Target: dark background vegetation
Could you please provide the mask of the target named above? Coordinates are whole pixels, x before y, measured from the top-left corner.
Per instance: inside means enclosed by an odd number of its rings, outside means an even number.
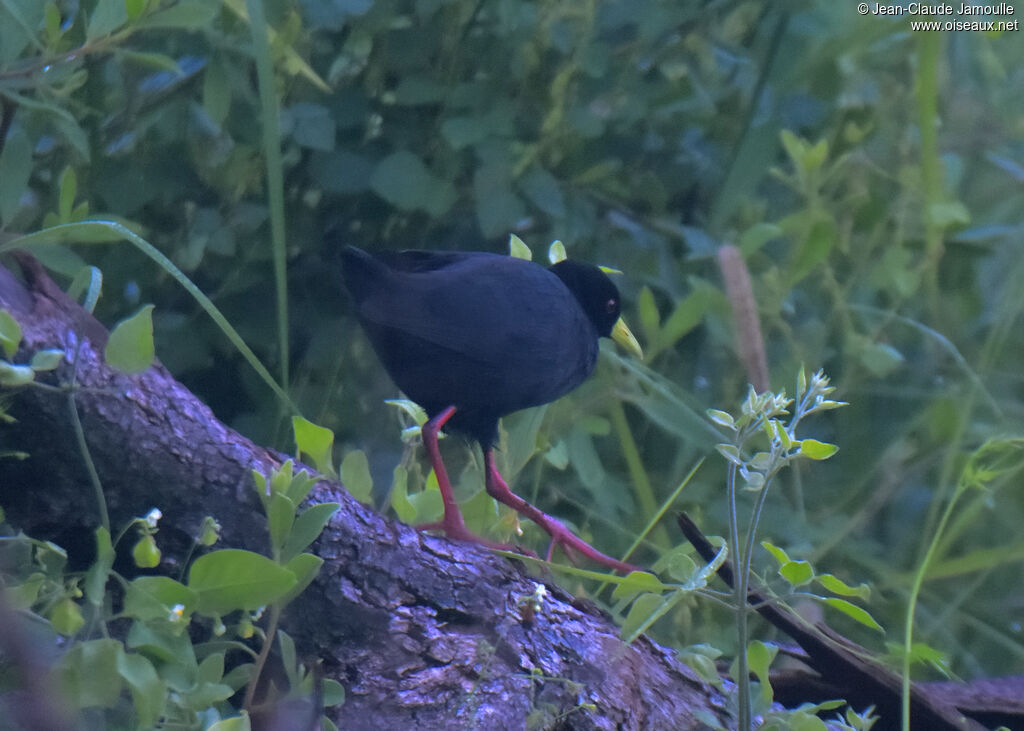
[[[607,553],[622,553],[694,463],[720,439],[702,416],[707,407],[735,410],[748,387],[715,254],[722,243],[740,246],[753,278],[773,388],[792,391],[798,368],[825,369],[850,407],[815,418],[803,432],[841,446],[836,458],[786,473],[762,518],[763,537],[849,582],[873,585],[870,611],[889,630],[885,638],[832,617],[874,650],[900,638],[908,586],[968,455],[988,438],[1021,434],[1024,164],[1024,48],[1020,33],[911,33],[908,20],[858,15],[853,2],[418,0],[268,0],[266,4],[280,113],[288,265],[291,393],[306,417],[336,431],[339,455],[365,450],[375,479],[374,501],[387,507],[392,470],[401,460],[412,469],[410,493],[419,490],[425,470],[402,442],[400,412],[382,401],[398,396],[357,328],[339,283],[340,246],[504,251],[513,231],[543,260],[552,239],[564,241],[570,257],[619,268],[626,315],[649,355],[641,365],[608,348],[595,379],[545,411],[507,419],[504,449],[517,492],[567,520]],[[0,163],[0,217],[8,235],[92,216],[122,220],[165,253],[207,293],[275,374],[280,372],[261,110],[245,3],[8,0],[0,4],[0,92],[10,123]],[[1014,471],[969,494],[955,514],[924,587],[915,636],[948,656],[951,671],[966,677],[1024,672],[1023,494]],[[280,403],[178,284],[126,244],[49,250],[44,260],[68,281],[84,262],[100,267],[105,288],[97,313],[108,325],[153,302],[158,357],[226,422],[262,443],[291,448]],[[655,627],[658,638],[679,647],[704,641],[731,651],[734,633],[722,608],[695,597]],[[712,456],[672,507],[693,513],[708,534],[727,533],[722,459]],[[477,456],[451,438],[444,443],[467,499],[482,489]],[[477,529],[508,537],[511,523],[478,497],[470,511]],[[682,540],[667,520],[637,556],[649,562]],[[157,5],[180,9],[164,24],[144,23]],[[541,535],[526,525],[522,542],[542,549]],[[764,554],[754,564],[770,580],[774,566]],[[74,206],[67,206],[69,171],[75,176]]]

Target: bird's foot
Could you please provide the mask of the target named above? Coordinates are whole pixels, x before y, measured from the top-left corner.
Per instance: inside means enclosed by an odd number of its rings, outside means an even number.
[[[550,562],[556,545],[560,546],[572,563],[576,564],[574,552],[578,553],[597,563],[614,570],[627,574],[633,571],[643,571],[647,570],[616,559],[599,551],[582,539],[577,536],[562,523],[549,515],[545,515],[544,528],[551,536],[551,541],[545,558]]]
[[[448,539],[480,544],[493,550],[500,550],[526,554],[536,557],[533,552],[518,546],[492,541],[470,531],[461,520],[455,521],[443,520],[415,526],[417,531],[442,531]]]

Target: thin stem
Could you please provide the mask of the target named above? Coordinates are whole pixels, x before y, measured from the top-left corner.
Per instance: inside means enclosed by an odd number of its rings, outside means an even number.
[[[85,438],[82,426],[74,399],[74,392],[70,391],[68,397],[68,404],[69,412],[78,447],[81,454],[95,494],[101,525],[110,533],[110,522],[102,486],[99,476],[92,459]]]
[[[82,344],[80,337],[76,342],[75,354],[71,364],[71,376],[67,394],[67,402],[71,421],[79,451],[82,456],[96,498],[101,525],[110,535],[110,521],[102,485],[97,471],[87,444],[75,401],[75,390],[77,382],[77,374]]]
[[[280,143],[279,113],[271,61],[267,27],[264,15],[262,0],[246,0],[256,66],[258,87],[261,104],[262,133],[267,175],[267,193],[271,227],[271,239],[275,279],[280,367],[280,382],[283,389],[289,390],[289,361],[288,306],[285,212],[283,188],[283,166]]]
[[[738,645],[736,661],[736,678],[738,693],[738,731],[748,731],[751,727],[751,716],[748,659],[746,654],[747,636],[747,575],[745,570],[737,571],[737,576],[734,585],[734,596]],[[738,504],[736,490],[737,465],[730,461],[727,476],[727,499],[730,511],[730,543],[737,553],[735,561],[737,566],[749,566],[749,561],[741,554],[738,524]]]
[[[270,606],[270,615],[263,645],[260,652],[255,661],[252,676],[247,687],[243,707],[251,713],[256,691],[261,674],[264,668],[276,635],[276,631],[281,614],[281,608],[277,603]]]
[[[756,531],[769,488],[774,475],[769,475],[760,489],[751,517],[743,555],[744,562],[741,573],[746,583],[749,584],[748,578],[752,559],[753,547],[756,536]]]

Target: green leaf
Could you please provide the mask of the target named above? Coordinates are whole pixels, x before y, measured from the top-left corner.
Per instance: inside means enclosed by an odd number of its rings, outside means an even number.
[[[67,637],[75,635],[85,623],[80,606],[70,598],[66,596],[55,604],[47,617],[56,632]]]
[[[196,663],[193,645],[189,635],[176,627],[163,626],[158,628],[157,623],[136,621],[132,625],[125,643],[127,647],[136,649],[161,662],[173,667],[175,671],[173,677],[165,671],[163,676],[173,684],[178,683],[178,689],[190,686],[196,682]]]
[[[29,44],[39,44],[34,35],[43,17],[44,3],[39,0],[3,0],[0,4],[0,65],[6,66],[10,61],[14,61]],[[36,45],[40,51],[46,50]]]
[[[108,364],[126,373],[139,373],[149,368],[155,358],[152,317],[153,305],[146,305],[137,313],[131,317],[120,322],[111,333],[105,349],[105,359]]]
[[[478,117],[449,117],[442,122],[440,130],[441,134],[453,149],[459,150],[479,142],[487,138],[491,131],[485,119]]]
[[[121,643],[113,639],[98,639],[81,642],[75,645],[64,655],[59,664],[59,675],[66,699],[77,707],[95,707],[106,708],[113,707],[118,700],[122,689],[121,675],[118,671],[118,660],[123,651]]]
[[[373,484],[366,455],[360,450],[354,450],[346,454],[342,462],[340,471],[342,483],[349,492],[354,497],[362,502],[368,502],[371,496]]]
[[[870,587],[863,583],[856,587],[852,587],[834,575],[827,573],[816,577],[816,580],[827,590],[835,594],[843,596],[854,596],[866,601],[870,598]]]
[[[219,3],[211,3],[198,0],[194,2],[180,2],[163,10],[144,17],[134,26],[140,29],[177,29],[188,30],[205,28],[212,22],[219,8]]]
[[[544,455],[544,460],[559,470],[563,470],[568,466],[569,462],[568,446],[564,440],[558,440]]]
[[[792,586],[797,587],[805,585],[814,579],[814,570],[810,563],[806,561],[801,560],[797,561],[789,561],[783,564],[779,570],[779,574]]]
[[[385,404],[397,407],[411,418],[417,425],[422,426],[427,420],[427,415],[424,409],[414,402],[408,399],[389,399],[384,402]]]
[[[835,221],[829,218],[819,217],[812,225],[801,241],[795,256],[790,265],[790,283],[795,284],[804,278],[816,267],[827,259],[838,237]]]
[[[10,359],[14,357],[17,351],[22,338],[22,331],[20,325],[8,311],[4,309],[0,309],[0,348],[6,358]]]
[[[509,239],[509,254],[511,257],[523,259],[528,261],[532,261],[532,252],[526,244],[515,234],[510,234]]]
[[[965,227],[971,224],[971,217],[968,209],[960,200],[931,204],[927,210],[927,216],[929,223],[941,228],[958,227]]]
[[[106,584],[115,559],[115,553],[112,546],[110,532],[101,526],[95,529],[96,547],[96,557],[86,574],[84,589],[86,597],[93,606],[98,607],[103,605]]]
[[[205,615],[221,616],[237,609],[253,610],[272,603],[288,592],[297,583],[295,574],[262,555],[238,549],[222,549],[196,559],[189,572],[188,587],[199,594],[197,611]]]
[[[285,565],[296,577],[296,583],[288,592],[277,601],[283,604],[288,604],[304,591],[317,576],[324,561],[319,557],[309,553],[300,553]]]
[[[422,210],[436,217],[441,217],[456,200],[456,195],[451,183],[436,176],[429,170],[419,157],[406,150],[400,150],[390,155],[379,162],[370,177],[370,186],[372,190],[397,208],[408,211]]]
[[[334,434],[332,430],[315,424],[300,416],[294,416],[292,421],[296,444],[300,454],[306,454],[312,461],[317,470],[323,474],[330,476],[335,474],[333,465],[332,452],[334,441]]]
[[[781,227],[773,223],[767,223],[762,222],[754,225],[742,233],[738,243],[744,258],[747,259],[763,247],[768,242],[783,236],[784,232]]]
[[[424,490],[409,495],[409,501],[414,507],[417,516],[425,522],[429,522],[440,516],[443,510],[443,501],[439,489],[436,475],[432,469],[425,480]]]
[[[857,350],[856,355],[864,366],[876,377],[885,377],[905,363],[905,358],[899,350],[889,344],[873,342],[864,339],[859,342],[861,347]]]
[[[132,549],[133,560],[136,566],[140,568],[154,568],[159,565],[162,555],[160,550],[157,545],[153,536],[148,534],[140,537]]]
[[[137,19],[145,8],[149,0],[125,0],[126,11],[129,19],[133,20]]]
[[[637,597],[631,606],[626,618],[623,622],[620,632],[620,638],[630,638],[635,636],[639,630],[661,606],[664,600],[662,594],[650,593],[643,593]]]
[[[568,259],[567,254],[564,244],[559,240],[555,240],[549,247],[548,255],[549,263],[554,264]]]
[[[800,454],[813,460],[819,461],[828,459],[838,452],[838,446],[812,439],[803,439],[800,443]]]
[[[286,632],[279,630],[277,633],[277,640],[279,648],[280,659],[280,663],[287,676],[289,686],[293,691],[297,689],[301,679],[298,672],[298,664],[294,641]]]
[[[522,192],[537,208],[553,218],[564,218],[566,214],[566,209],[564,197],[558,181],[552,174],[540,167],[536,167],[520,179],[519,183]]]
[[[184,607],[182,617],[188,617],[194,610],[198,602],[198,594],[179,582],[165,576],[139,576],[129,583],[125,595],[123,611],[125,615],[145,621],[167,619],[172,609],[178,604]]]
[[[527,215],[527,211],[520,198],[513,190],[510,172],[500,165],[485,165],[477,168],[473,181],[473,188],[477,222],[484,236],[489,237],[499,235],[513,226]]]
[[[828,150],[829,148],[827,140],[823,139],[806,150],[802,160],[803,166],[807,172],[815,172],[821,168],[828,156]]]
[[[716,450],[728,461],[738,466],[742,464],[742,461],[739,450],[735,445],[727,444],[722,443],[715,445]]]
[[[90,147],[88,137],[73,115],[55,102],[44,101],[9,91],[5,95],[14,100],[23,108],[34,110],[52,117],[50,121],[54,127],[84,160],[88,162],[90,158]]]
[[[392,486],[389,494],[391,506],[399,520],[406,523],[413,521],[416,517],[416,509],[408,498],[407,486],[408,482],[408,473],[404,467],[399,465],[394,468]]]
[[[647,342],[652,343],[659,337],[660,329],[660,314],[657,307],[652,290],[645,284],[637,294],[636,305],[641,329]],[[648,347],[648,358],[650,358],[650,351]]]
[[[59,349],[44,349],[36,352],[31,359],[30,366],[33,371],[38,372],[42,372],[54,370],[58,367],[64,356],[64,352]]]
[[[822,599],[825,603],[842,612],[856,621],[870,628],[883,633],[885,632],[884,628],[865,610],[843,599],[831,597]]]
[[[778,652],[778,647],[771,647],[760,641],[754,640],[747,645],[747,657],[750,670],[758,679],[760,685],[762,702],[766,705],[771,705],[773,698],[773,692],[770,682],[770,666]]]
[[[292,502],[296,507],[300,506],[319,479],[309,474],[304,468],[296,475],[291,480],[284,493]]]
[[[286,563],[303,551],[314,541],[318,538],[327,523],[340,506],[336,503],[322,503],[311,507],[299,514],[294,523],[281,551],[281,560]]]
[[[51,542],[47,541],[41,545],[35,545],[35,560],[49,577],[55,578],[64,572],[67,562],[67,554],[63,548]]]
[[[334,149],[336,128],[335,122],[328,109],[322,105],[306,102],[297,102],[285,110],[287,117],[292,123],[291,137],[299,146],[324,152],[328,152]]]
[[[208,727],[206,731],[251,731],[251,725],[249,717],[246,711],[242,710],[239,716],[218,721]]]
[[[162,53],[133,51],[121,48],[116,52],[120,58],[133,63],[160,71],[166,71],[181,77],[184,73],[176,59]]]
[[[699,325],[707,311],[711,301],[708,289],[703,286],[699,286],[678,303],[671,315],[662,324],[658,340],[653,346],[653,351],[657,352],[673,346],[683,337]]]
[[[210,118],[216,125],[222,125],[228,117],[232,98],[232,91],[225,68],[219,57],[214,57],[203,71],[203,86],[202,91],[203,107]]]
[[[662,554],[652,566],[652,570],[659,574],[666,574],[675,581],[682,582],[688,581],[698,569],[697,565],[691,556],[692,548],[687,544],[678,546]]]
[[[735,430],[735,421],[731,415],[724,411],[714,409],[710,409],[706,412],[709,419],[714,423],[718,425],[731,430]]]
[[[0,154],[0,170],[4,171],[0,178],[0,223],[9,224],[21,208],[23,194],[26,192],[33,165],[32,152],[32,143],[19,124],[9,132]]]
[[[612,597],[613,601],[625,600],[626,601],[643,592],[654,592],[661,593],[673,588],[664,584],[654,575],[645,571],[632,571],[614,589]]]
[[[211,683],[217,683],[222,680],[224,673],[224,653],[220,652],[209,654],[199,665],[198,672],[200,682]]]
[[[163,714],[167,699],[167,686],[158,676],[150,660],[141,655],[121,652],[117,656],[116,666],[120,676],[126,683],[131,693],[136,713],[135,722],[139,728],[152,728]]]
[[[125,0],[98,0],[89,19],[86,41],[91,42],[101,37],[108,35],[126,23],[128,18]]]
[[[293,525],[295,513],[295,505],[284,493],[275,492],[271,497],[267,512],[268,521],[271,543],[275,550],[280,550],[283,546],[288,537]]]
[[[790,562],[791,560],[787,553],[781,548],[767,541],[762,541],[761,544],[775,559],[780,565],[780,566]]]
[[[331,679],[323,679],[323,703],[325,707],[332,707],[344,703],[345,699],[345,689],[339,682]]]
[[[187,709],[198,712],[204,711],[210,707],[223,701],[232,696],[236,692],[229,685],[222,683],[212,683],[206,682],[197,685],[180,694],[181,704]]]

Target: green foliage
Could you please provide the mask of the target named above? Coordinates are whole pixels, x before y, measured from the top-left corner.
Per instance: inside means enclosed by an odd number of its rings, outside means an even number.
[[[22,337],[21,327],[10,313],[5,310],[0,310],[0,351],[6,358],[0,358],[0,386],[13,387],[32,384],[38,374],[55,370],[60,364],[64,356],[63,351],[58,349],[45,349],[34,352],[28,365],[20,365],[10,362],[18,352]]]
[[[5,310],[0,310],[0,347],[7,359],[13,358],[18,349],[22,334],[20,326],[10,313]]]
[[[717,449],[727,462],[727,496],[730,513],[729,543],[734,554],[735,577],[733,583],[733,600],[736,619],[737,646],[748,650],[737,654],[733,675],[737,684],[738,728],[750,729],[753,711],[748,669],[758,675],[762,687],[761,703],[770,705],[770,693],[766,694],[768,658],[760,645],[749,643],[747,616],[750,610],[747,597],[753,556],[753,547],[769,488],[780,472],[802,457],[817,461],[827,459],[838,451],[837,446],[810,439],[797,439],[797,428],[805,417],[818,412],[830,411],[848,404],[827,398],[836,390],[821,370],[808,379],[802,367],[798,373],[794,399],[787,398],[785,391],[757,394],[751,385],[737,415],[715,409],[708,410],[708,419],[727,433],[731,441],[718,444]],[[772,545],[769,550],[781,565],[779,572],[792,587],[799,587],[813,580],[814,572],[809,562],[791,560],[784,550]],[[739,521],[740,506],[737,488],[737,476],[743,479],[746,491],[757,494],[745,533],[740,534]],[[830,597],[822,600],[865,624],[881,629],[868,613],[844,600]],[[754,655],[761,667],[748,666],[748,654],[751,647],[759,649]]]
[[[111,332],[104,353],[105,360],[110,365],[127,373],[136,373],[146,370],[151,364],[155,356],[153,340],[152,305],[147,305],[134,315],[118,323]]]
[[[300,416],[294,416],[291,421],[299,454],[308,455],[317,471],[328,477],[337,477],[337,472],[333,464],[333,453],[334,435],[332,431],[326,428],[316,425]]]
[[[299,663],[290,637],[275,630],[282,606],[294,600],[317,575],[323,560],[303,551],[317,538],[338,505],[321,503],[301,512],[296,509],[314,482],[304,470],[295,475],[291,463],[254,482],[266,510],[274,558],[243,550],[226,548],[208,552],[192,561],[185,584],[162,575],[141,575],[129,580],[113,570],[118,545],[130,532],[139,536],[130,553],[139,568],[157,568],[162,556],[156,540],[161,513],[157,508],[129,523],[114,542],[104,527],[96,530],[96,558],[83,576],[66,571],[67,556],[59,546],[13,533],[0,524],[0,566],[4,566],[5,601],[46,621],[43,641],[56,642],[56,633],[67,637],[67,651],[57,660],[52,673],[70,710],[100,709],[106,722],[128,730],[161,727],[200,729],[221,723],[224,729],[247,723],[247,709],[237,710],[226,701],[248,685],[245,706],[249,706],[271,644],[278,642],[289,683],[283,690],[291,697],[309,697],[313,691],[313,675]],[[326,707],[344,702],[344,691],[335,681],[325,680],[321,689]],[[216,522],[208,517],[196,538],[196,546],[210,546],[216,539]],[[225,661],[228,649],[241,650],[256,659],[228,670]],[[115,621],[129,623],[125,640],[109,637],[108,625]],[[257,633],[253,624],[269,606],[270,619],[267,631]],[[258,635],[262,648],[257,655],[244,642]],[[229,628],[221,617],[238,618]],[[193,642],[190,631],[200,638]]]

